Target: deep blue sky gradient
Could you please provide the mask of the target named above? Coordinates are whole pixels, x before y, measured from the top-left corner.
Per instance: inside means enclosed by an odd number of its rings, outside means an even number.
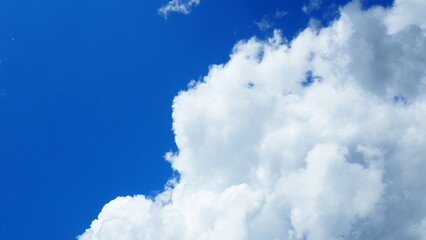
[[[263,38],[271,35],[271,31],[261,32],[254,23],[266,15],[273,15],[277,9],[288,12],[287,16],[275,21],[275,27],[282,29],[284,35],[290,39],[308,24],[309,17],[301,11],[303,1],[253,0],[205,0],[189,15],[171,14],[166,21],[157,14],[157,9],[167,2],[158,0],[132,0],[98,1],[77,0],[69,1],[45,0],[30,1],[18,0],[0,0],[0,206],[0,230],[2,239],[13,240],[41,239],[46,240],[58,240],[73,239],[84,231],[106,203],[118,196],[139,194],[154,195],[162,190],[164,183],[174,174],[163,156],[169,150],[176,151],[171,128],[171,106],[173,98],[192,79],[198,79],[207,73],[209,64],[226,63],[233,45],[239,40],[255,36]],[[348,1],[324,1],[324,7],[310,15],[324,20],[325,24],[336,15],[337,6]],[[382,4],[389,5],[391,1],[365,1],[365,5]]]

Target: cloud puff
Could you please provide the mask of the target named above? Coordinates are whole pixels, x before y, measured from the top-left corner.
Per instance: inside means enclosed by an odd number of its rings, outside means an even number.
[[[254,21],[254,22],[261,32],[262,31],[266,31],[270,29],[274,28],[275,23],[274,23],[275,21],[284,17],[287,15],[287,12],[280,10],[277,9],[275,13],[273,14],[264,15],[262,19],[259,21]]]
[[[306,13],[307,14],[313,11],[314,11],[318,10],[321,6],[322,4],[322,0],[309,0],[309,2],[302,7],[302,11]]]
[[[173,104],[173,126],[178,152],[168,153],[166,157],[176,171],[180,173],[180,178],[170,181],[164,192],[152,199],[142,196],[120,197],[108,203],[79,240],[159,240],[176,239],[189,240],[228,239],[232,240],[285,239],[328,240],[337,239],[425,239],[426,233],[426,106],[426,32],[423,14],[426,10],[426,2],[417,0],[399,0],[389,9],[377,7],[364,11],[356,1],[342,8],[340,17],[328,27],[320,29],[307,28],[290,42],[283,39],[278,31],[271,38],[264,41],[255,38],[237,43],[227,64],[211,66],[208,75],[177,95]],[[406,15],[406,11],[418,16]]]
[[[254,22],[259,29],[259,30],[264,31],[268,30],[272,28],[273,28],[274,24],[273,22],[268,20],[269,19],[263,18],[259,21],[256,21]]]
[[[161,15],[165,18],[167,18],[168,14],[171,12],[176,12],[184,14],[189,14],[194,6],[195,6],[199,5],[200,1],[201,0],[171,0],[169,3],[159,9],[158,12]]]

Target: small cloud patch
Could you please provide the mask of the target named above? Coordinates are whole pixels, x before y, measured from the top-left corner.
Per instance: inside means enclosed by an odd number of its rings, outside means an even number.
[[[191,12],[192,8],[199,5],[200,1],[201,0],[172,0],[158,10],[158,13],[166,19],[171,12],[175,12],[187,15]]]
[[[280,19],[284,17],[288,14],[286,11],[280,10],[277,9],[274,14],[268,14],[264,15],[262,19],[258,21],[254,21],[254,22],[260,31],[264,32],[265,31],[275,28],[275,22]]]
[[[308,14],[314,11],[319,10],[322,4],[322,0],[310,0],[308,3],[303,6],[302,11],[307,14]]]

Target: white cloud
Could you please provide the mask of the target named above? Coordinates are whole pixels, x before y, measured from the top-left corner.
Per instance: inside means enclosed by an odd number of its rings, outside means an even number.
[[[274,14],[272,14],[264,15],[262,19],[260,21],[256,21],[254,22],[261,32],[262,31],[266,31],[271,29],[274,28],[275,22],[275,21],[284,17],[287,15],[287,12],[280,10],[277,9]]]
[[[344,239],[382,240],[389,239],[425,239],[426,214],[426,120],[426,32],[423,14],[426,10],[426,1],[400,0],[390,9],[376,7],[364,12],[356,2],[342,8],[340,18],[327,28],[319,29],[307,28],[289,43],[277,31],[273,37],[265,41],[254,39],[239,42],[235,47],[228,63],[221,65],[213,65],[205,78],[177,96],[173,104],[173,127],[179,152],[166,154],[173,168],[181,174],[180,180],[170,183],[164,192],[152,199],[139,196],[118,198],[105,205],[98,217],[79,240],[161,240],[172,239],[193,240],[222,239],[226,240],[291,239],[323,240]],[[409,16],[400,13],[415,8],[411,13],[420,16]]]
[[[288,12],[281,10],[277,9],[273,17],[276,19],[279,19],[285,17],[288,13]]]
[[[159,9],[158,12],[161,15],[165,18],[167,18],[168,14],[171,12],[176,12],[184,14],[188,14],[191,12],[192,8],[200,4],[200,0],[171,0],[169,3]]]
[[[258,30],[264,31],[268,30],[272,28],[273,28],[274,24],[273,22],[268,20],[269,19],[263,18],[259,21],[255,21],[256,26],[260,29]]]
[[[309,13],[313,11],[314,11],[318,10],[321,6],[322,4],[322,0],[309,0],[309,2],[302,7],[302,11],[308,14]]]
[[[387,15],[385,20],[389,27],[390,33],[394,33],[403,29],[412,24],[419,25],[423,28],[426,28],[426,14],[424,14],[424,10],[425,0],[411,0],[406,2],[402,1],[396,1],[395,4],[396,6],[391,10],[391,14]]]

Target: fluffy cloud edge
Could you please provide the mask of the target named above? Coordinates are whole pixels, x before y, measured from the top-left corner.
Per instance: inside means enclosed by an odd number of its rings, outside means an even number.
[[[351,3],[341,9],[341,16],[327,28],[319,29],[307,28],[289,43],[278,34],[264,41],[255,38],[237,43],[227,64],[211,66],[207,76],[176,97],[173,104],[173,127],[179,152],[166,155],[172,167],[181,174],[180,180],[171,182],[162,193],[152,199],[142,196],[120,197],[107,204],[79,240],[194,239],[306,239],[311,240],[334,239],[423,239],[426,231],[426,206],[424,181],[426,132],[426,104],[425,87],[426,83],[425,56],[419,49],[425,49],[426,22],[421,15],[426,6],[421,0],[400,0],[388,9],[376,7],[363,11],[357,2]],[[414,17],[403,14],[414,7],[420,10],[413,10]]]
[[[184,14],[188,14],[191,12],[192,8],[199,5],[200,4],[200,0],[171,0],[171,1],[159,9],[158,8],[158,13],[162,16],[167,19],[168,15],[173,12]]]

